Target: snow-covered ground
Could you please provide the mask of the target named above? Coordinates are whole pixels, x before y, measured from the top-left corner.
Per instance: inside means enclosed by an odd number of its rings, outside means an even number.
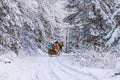
[[[39,19],[41,17],[39,17],[41,14],[50,25],[46,27],[52,26],[53,29],[51,30],[52,32],[57,34],[60,39],[66,43],[66,40],[67,32],[66,28],[70,25],[64,23],[63,20],[67,13],[64,9],[66,2],[65,0],[25,0],[13,0],[15,1],[9,0],[2,0],[3,3],[10,8],[11,13],[7,15],[13,19],[14,20],[9,19],[13,22],[14,25],[15,23],[18,25],[18,29],[17,27],[13,27],[16,32],[20,30],[21,35],[20,40],[16,34],[15,34],[19,41],[15,41],[19,43],[20,42],[24,44],[20,47],[25,46],[21,52],[19,52],[18,56],[14,55],[13,54],[13,53],[8,52],[8,54],[6,53],[2,54],[0,51],[0,80],[120,80],[120,75],[114,76],[114,70],[112,69],[103,69],[97,68],[94,64],[91,69],[89,65],[86,67],[85,63],[87,62],[91,65],[93,64],[90,64],[96,62],[100,63],[95,65],[99,65],[104,63],[101,62],[106,62],[110,61],[111,65],[115,65],[111,63],[118,61],[114,58],[116,58],[116,56],[107,54],[101,55],[101,53],[93,53],[89,51],[92,54],[84,53],[86,52],[75,55],[71,54],[66,54],[64,53],[59,56],[55,56],[51,57],[40,51],[37,51],[38,48],[36,48],[38,43],[33,44],[34,40],[39,39],[35,37],[42,37],[37,35],[40,35],[38,34],[39,32],[34,33],[34,31],[35,30],[42,31],[43,36],[45,40],[47,39],[46,34],[44,30],[44,27]],[[11,37],[5,36],[5,39],[3,35],[3,40],[10,45],[12,44]],[[21,28],[24,22],[31,28],[29,29],[33,31],[29,31],[28,26],[23,26],[25,27]],[[119,63],[116,67],[115,72],[119,71]],[[7,35],[4,30],[6,30],[3,25],[3,33],[1,34]],[[29,37],[33,36],[34,34],[35,39],[32,39],[28,38],[28,35]],[[77,61],[78,57],[75,60],[75,56],[79,56],[79,61]],[[80,65],[80,62],[85,65],[84,67]],[[54,28],[58,28],[57,30],[53,30]],[[17,7],[19,2],[19,8]],[[27,52],[27,55],[23,54]],[[26,36],[28,39],[26,41]],[[39,8],[41,9],[39,11],[38,7]],[[5,48],[6,52],[8,51]],[[34,52],[35,53],[37,54],[35,56]],[[13,42],[15,42],[14,40],[13,38]],[[14,36],[13,34],[10,35]],[[26,30],[23,29],[26,28]],[[25,48],[28,47],[28,49]],[[27,35],[25,34],[28,33]]]
[[[5,56],[1,56],[4,57],[4,60],[1,60],[0,65],[0,80],[120,80],[120,76],[113,76],[113,70],[107,69],[97,69],[85,68],[78,66],[80,65],[74,64],[72,62],[73,55],[71,54],[64,54],[64,53],[59,56],[55,56],[51,57],[47,55],[39,55],[23,56],[25,57],[21,56],[15,57],[5,58]],[[11,63],[8,62],[11,61]],[[4,63],[7,62],[9,63]]]

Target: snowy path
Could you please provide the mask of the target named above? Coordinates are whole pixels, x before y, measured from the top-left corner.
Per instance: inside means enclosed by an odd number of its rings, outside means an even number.
[[[95,69],[83,68],[78,67],[80,66],[74,65],[71,62],[71,60],[72,56],[62,55],[56,57],[42,56],[33,56],[18,58],[11,63],[6,63],[8,64],[2,63],[0,63],[0,80],[118,80],[118,78],[120,79],[119,75],[118,77],[110,77],[110,72],[112,71],[108,70]]]

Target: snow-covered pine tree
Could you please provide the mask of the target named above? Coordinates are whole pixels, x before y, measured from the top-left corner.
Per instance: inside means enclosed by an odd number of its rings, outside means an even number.
[[[53,13],[55,11],[53,10],[52,3],[55,4],[55,1],[47,0],[42,1],[40,0],[31,0],[27,1],[23,0],[0,0],[0,53],[8,50],[13,51],[16,53],[19,53],[20,51],[20,50],[25,52],[27,53],[31,52],[37,53],[39,49],[45,50],[47,43],[55,39],[55,35],[56,36],[58,35],[54,33],[56,25],[55,16]]]
[[[66,7],[70,14],[70,15],[65,18],[64,21],[71,24],[73,26],[74,26],[72,31],[71,29],[70,37],[69,41],[70,45],[78,48],[82,45],[84,45],[91,44],[95,46],[110,46],[115,45],[119,43],[120,32],[119,31],[119,14],[120,8],[118,2],[115,1],[117,0],[68,0],[69,2],[69,3]]]

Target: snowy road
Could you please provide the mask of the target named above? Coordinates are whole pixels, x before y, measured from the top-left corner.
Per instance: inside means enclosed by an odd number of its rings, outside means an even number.
[[[120,76],[115,77],[111,77],[111,73],[109,73],[113,71],[109,70],[95,69],[84,68],[80,68],[78,65],[72,64],[72,55],[66,56],[68,55],[61,55],[56,57],[42,56],[37,56],[21,57],[17,58],[11,63],[0,63],[0,80],[118,80],[118,77],[120,80]]]

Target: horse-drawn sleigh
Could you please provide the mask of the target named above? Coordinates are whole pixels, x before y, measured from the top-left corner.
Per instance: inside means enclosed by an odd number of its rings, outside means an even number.
[[[62,52],[62,47],[64,46],[63,42],[56,42],[53,44],[48,45],[48,54],[51,55],[60,55],[61,50]]]

